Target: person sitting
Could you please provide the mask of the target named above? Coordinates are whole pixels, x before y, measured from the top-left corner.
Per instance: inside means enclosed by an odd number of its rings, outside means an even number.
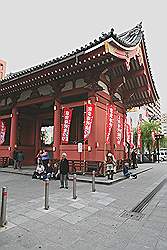
[[[137,178],[137,175],[135,174],[131,174],[133,173],[129,172],[128,165],[128,163],[125,163],[123,169],[123,173],[126,178],[135,179]]]
[[[127,178],[129,178],[131,173],[130,171],[129,173],[128,164],[129,163],[125,163],[123,167],[123,175]]]
[[[34,172],[32,178],[37,179],[43,179],[44,171],[45,170],[43,165],[42,164],[38,164],[35,171]]]

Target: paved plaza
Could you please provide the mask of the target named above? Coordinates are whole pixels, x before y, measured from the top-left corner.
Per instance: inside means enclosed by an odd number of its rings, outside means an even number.
[[[167,187],[166,183],[142,212],[143,217],[139,220],[137,220],[122,216],[125,211],[129,211],[140,201],[158,185],[161,181],[167,177],[167,167],[165,162],[158,164],[148,164],[152,169],[139,175],[136,180],[127,179],[109,186],[103,185],[96,185],[96,193],[91,193],[91,183],[77,182],[77,200],[72,200],[72,182],[69,182],[69,189],[59,189],[59,181],[50,181],[50,206],[49,210],[44,210],[44,199],[43,195],[44,187],[44,183],[39,180],[32,180],[30,176],[7,173],[0,172],[0,186],[7,186],[9,194],[8,201],[8,224],[6,228],[0,229],[0,250],[12,249],[46,249],[50,250],[54,249],[59,250],[69,249],[78,250],[101,250],[109,249],[113,250],[122,249],[130,250],[147,249],[167,249]]]

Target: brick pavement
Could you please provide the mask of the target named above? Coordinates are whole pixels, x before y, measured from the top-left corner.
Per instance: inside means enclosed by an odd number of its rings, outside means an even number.
[[[46,249],[50,250],[55,249],[61,250],[66,249],[82,250],[89,249],[93,250],[118,249],[132,250],[143,249],[167,249],[167,202],[166,198],[167,192],[167,184],[163,187],[146,208],[143,212],[145,217],[138,221],[121,217],[122,212],[131,208],[158,184],[167,174],[167,168],[161,165],[161,173],[158,167],[142,175],[136,180],[129,180],[117,184],[113,186],[102,186],[97,185],[97,192],[91,194],[91,189],[89,184],[83,183],[78,183],[78,199],[72,200],[72,194],[71,183],[69,190],[58,190],[59,182],[51,183],[50,192],[50,210],[44,210],[44,199],[38,189],[38,196],[30,199],[25,199],[22,196],[22,202],[17,202],[15,196],[9,196],[8,217],[8,228],[0,230],[0,249],[25,249]],[[38,186],[42,187],[43,183],[37,180],[31,180],[26,175],[22,181],[26,184],[31,183],[34,189]],[[17,175],[17,187],[21,185]]]

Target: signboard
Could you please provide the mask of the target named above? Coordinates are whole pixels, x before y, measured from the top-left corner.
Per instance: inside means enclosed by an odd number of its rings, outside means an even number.
[[[78,143],[78,153],[82,153],[82,143]]]
[[[62,143],[67,144],[68,144],[69,140],[69,134],[71,122],[72,116],[72,110],[68,108],[64,108],[63,113],[64,120],[63,124],[62,133]]]
[[[85,142],[88,138],[91,132],[93,120],[94,116],[95,106],[94,104],[86,104],[86,113],[84,121],[84,140]]]

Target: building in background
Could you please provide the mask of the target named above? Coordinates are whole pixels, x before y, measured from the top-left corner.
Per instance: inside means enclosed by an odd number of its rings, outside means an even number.
[[[162,133],[165,135],[163,136],[167,136],[167,113],[163,114],[162,113],[161,119],[161,123]]]
[[[147,105],[145,105],[139,108],[140,107],[137,107],[130,109],[127,110],[127,116],[132,118],[132,124],[133,128],[136,128],[139,120],[142,121],[147,121],[152,120],[157,121],[161,121],[161,114],[160,103],[159,98],[155,104],[151,103]]]
[[[155,104],[149,103],[151,104],[148,104],[146,108],[147,116],[149,120],[154,120],[161,121],[161,111],[160,104],[160,100],[158,100]]]
[[[4,79],[6,72],[6,62],[0,59],[0,79]]]

